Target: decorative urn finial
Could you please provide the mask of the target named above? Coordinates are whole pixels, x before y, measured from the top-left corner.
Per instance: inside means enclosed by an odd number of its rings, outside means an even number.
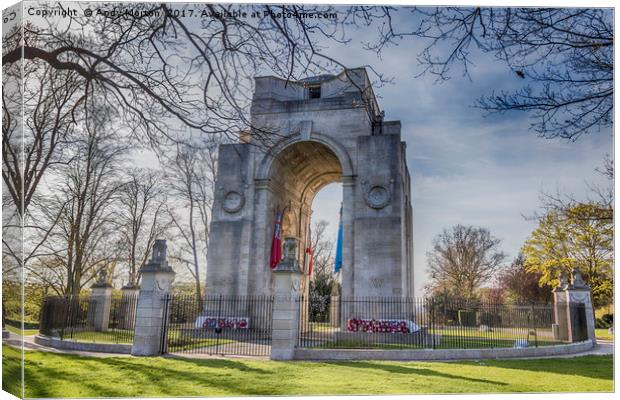
[[[571,283],[572,288],[577,289],[585,289],[589,288],[588,286],[583,279],[581,272],[578,268],[573,268],[572,273],[572,285]]]
[[[559,278],[559,283],[556,289],[559,291],[563,291],[567,289],[569,285],[568,276],[566,272],[567,271],[561,271]]]
[[[144,264],[140,270],[140,272],[151,271],[158,271],[173,272],[172,268],[168,265],[167,258],[167,247],[166,240],[161,239],[157,239],[154,243],[151,257],[149,261],[145,264]]]
[[[297,272],[301,272],[301,270],[298,259],[298,244],[299,240],[295,237],[287,237],[284,239],[283,252],[283,257],[281,261],[277,264],[273,271],[276,272],[290,271]]]

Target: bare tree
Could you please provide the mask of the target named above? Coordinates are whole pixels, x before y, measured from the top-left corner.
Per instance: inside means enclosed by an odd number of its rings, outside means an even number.
[[[609,156],[605,156],[602,167],[596,169],[597,172],[608,179],[607,184],[601,185],[586,183],[588,189],[588,194],[586,198],[578,199],[574,195],[557,192],[555,193],[541,193],[540,198],[542,213],[536,213],[532,216],[524,216],[525,219],[537,221],[541,219],[546,215],[553,212],[558,220],[583,219],[586,215],[578,211],[576,215],[576,210],[581,210],[581,205],[589,205],[590,207],[586,217],[593,221],[598,221],[602,223],[613,224],[614,214],[614,162]]]
[[[75,111],[71,106],[78,102],[80,84],[75,73],[53,69],[40,61],[24,62],[23,75],[21,69],[7,66],[3,78],[3,115],[3,166],[2,171],[4,184],[13,201],[18,207],[19,212],[22,216],[33,198],[37,188],[47,170],[57,164],[66,164],[71,161],[63,151],[71,140],[71,135],[75,128]],[[14,83],[23,83],[23,87]],[[22,111],[24,119],[21,125]]]
[[[334,278],[334,267],[335,247],[334,238],[327,237],[327,229],[330,223],[324,220],[320,220],[313,223],[311,232],[312,238],[312,280],[310,284],[310,291],[312,295],[329,296],[331,293],[333,285],[337,284]]]
[[[83,11],[60,18],[50,16],[5,35],[2,66],[10,66],[22,60],[35,60],[45,63],[55,70],[70,72],[78,76],[81,83],[80,100],[67,108],[76,109],[96,92],[105,94],[106,104],[122,109],[121,118],[136,138],[155,144],[170,140],[190,143],[187,139],[168,128],[179,123],[206,136],[226,135],[232,138],[252,125],[247,117],[251,93],[252,78],[258,74],[270,73],[290,79],[342,68],[342,64],[322,53],[323,48],[317,44],[322,39],[345,42],[344,28],[359,18],[369,18],[366,8],[336,8],[329,6],[283,5],[216,5],[133,3],[131,13],[95,13],[86,17]],[[257,129],[252,134],[260,136],[262,131]],[[319,13],[322,18],[310,18]],[[89,6],[76,4],[77,8]]]
[[[72,157],[68,156],[67,150],[73,140],[73,134],[76,124],[74,118],[79,118],[78,113],[72,113],[66,105],[76,101],[78,87],[75,74],[64,71],[57,71],[39,61],[34,61],[27,63],[16,63],[3,68],[3,163],[2,167],[3,183],[3,258],[7,261],[9,256],[14,261],[6,264],[16,267],[26,264],[36,257],[49,255],[43,246],[55,224],[43,226],[27,211],[32,202],[36,201],[37,189],[47,175],[57,167],[71,162]],[[13,215],[7,216],[10,211]]]
[[[489,112],[524,111],[532,114],[532,128],[541,136],[547,138],[557,137],[575,140],[583,134],[613,125],[613,10],[597,8],[540,8],[454,7],[420,8],[415,7],[407,11],[412,14],[405,24],[399,25],[393,17],[395,9],[385,8],[380,40],[367,46],[379,53],[387,46],[409,36],[425,40],[427,44],[418,58],[427,72],[434,74],[441,80],[449,79],[452,67],[460,65],[464,74],[468,76],[468,69],[475,64],[477,53],[490,53],[507,65],[520,87],[514,91],[493,93],[479,100],[477,106]]]
[[[542,193],[540,197],[542,212],[537,212],[524,218],[536,222],[538,226],[532,233],[521,249],[526,257],[523,263],[528,273],[537,275],[539,284],[551,288],[557,286],[561,271],[571,275],[573,267],[580,268],[586,281],[592,288],[593,300],[597,306],[609,304],[613,296],[614,210],[613,160],[606,156],[601,168],[595,170],[608,179],[607,184],[599,185],[586,183],[589,190],[586,196],[578,198],[571,194],[558,192],[554,194]]]
[[[526,260],[523,254],[519,253],[517,257],[512,262],[497,278],[498,289],[502,291],[505,297],[516,302],[526,303],[533,302],[542,302],[547,303],[551,301],[552,297],[552,288],[545,285],[539,285],[542,274],[534,271],[528,271],[525,265]]]
[[[313,269],[314,274],[319,275],[328,274],[332,274],[334,266],[334,251],[335,247],[334,238],[329,238],[327,234],[327,229],[329,225],[329,222],[325,220],[320,220],[313,223],[311,233],[312,235]]]
[[[207,4],[203,6],[177,4],[131,3],[131,12],[124,13],[122,5],[99,5],[99,12],[86,16],[87,5],[72,5],[83,10],[60,17],[50,14],[16,27],[3,35],[2,65],[5,72],[3,99],[3,141],[16,144],[4,146],[3,180],[23,216],[48,168],[56,163],[71,162],[62,151],[79,118],[89,118],[85,107],[95,97],[104,106],[115,109],[132,143],[148,144],[161,155],[167,151],[167,145],[180,143],[195,145],[197,136],[207,143],[222,136],[236,140],[238,133],[252,128],[248,116],[254,75],[271,73],[291,80],[341,69],[343,64],[323,54],[323,47],[317,44],[322,40],[346,43],[345,27],[374,19],[372,7],[335,8],[330,6],[270,5],[223,5]],[[251,129],[257,143],[268,143],[279,138],[279,133],[263,129]],[[10,141],[20,123],[22,110],[28,121],[24,140]],[[22,143],[25,149],[25,162],[19,165]]]
[[[63,293],[77,295],[84,286],[93,280],[100,271],[113,269],[119,256],[114,238],[118,216],[114,213],[114,204],[121,184],[115,172],[119,160],[125,149],[119,144],[114,130],[110,128],[111,111],[104,109],[93,109],[91,117],[84,125],[83,137],[76,141],[75,160],[62,171],[64,176],[50,194],[43,199],[44,203],[34,205],[42,217],[40,223],[55,226],[42,245],[47,250],[53,269],[64,274],[62,280],[64,284]],[[42,272],[37,262],[25,266],[33,275],[41,278],[50,271]]]
[[[119,211],[120,238],[122,245],[123,253],[122,260],[127,263],[128,275],[127,286],[135,287],[138,283],[138,270],[140,266],[146,263],[155,239],[162,236],[169,225],[164,221],[165,195],[162,189],[159,176],[152,171],[137,169],[132,169],[127,172],[128,181],[123,184],[119,193],[120,200]]]
[[[181,206],[178,211],[169,206],[167,210],[178,239],[178,246],[170,252],[172,259],[186,266],[194,281],[196,295],[199,301],[202,292],[201,287],[201,272],[206,266],[206,256],[208,249],[208,237],[217,161],[217,146],[212,146],[200,152],[196,152],[193,147],[178,145],[176,155],[165,172],[166,180],[169,187],[170,197],[176,199]]]
[[[466,300],[474,299],[476,290],[480,288],[482,284],[488,282],[501,267],[506,255],[499,250],[500,240],[492,236],[487,229],[479,227],[456,225],[450,229],[446,229],[434,239],[432,251],[428,252],[427,256],[432,287],[452,288],[453,294]]]
[[[21,272],[23,247],[23,231],[19,214],[14,203],[12,201],[3,201],[2,216],[2,275],[4,280],[12,280],[17,281],[21,280]],[[5,196],[6,191],[3,191],[3,200],[9,196]]]

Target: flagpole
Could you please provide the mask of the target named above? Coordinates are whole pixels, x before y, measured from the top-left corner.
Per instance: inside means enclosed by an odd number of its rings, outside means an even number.
[[[343,207],[342,202],[341,202],[338,231],[337,236],[337,242],[336,253],[334,263],[334,271],[337,275],[340,271],[342,266],[342,262],[343,230],[343,219],[342,215]]]

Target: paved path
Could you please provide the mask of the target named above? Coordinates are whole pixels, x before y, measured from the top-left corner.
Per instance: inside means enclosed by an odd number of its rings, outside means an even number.
[[[97,357],[101,358],[106,357],[133,357],[128,354],[107,353],[69,350],[61,350],[36,344],[33,335],[24,337],[23,342],[24,350],[29,351],[34,350],[62,354],[71,354],[81,356]],[[589,355],[608,355],[614,353],[614,341],[598,340],[597,345],[592,349],[585,352],[575,354],[535,357],[511,358],[512,359],[530,359],[553,358],[571,358]],[[266,357],[221,356],[215,355],[184,353],[174,353],[166,356],[173,358],[234,358],[263,359],[269,359]],[[3,339],[3,344],[7,344],[14,347],[22,348],[22,337],[11,332],[9,339]]]
[[[62,354],[71,354],[81,356],[104,358],[109,357],[132,357],[128,354],[95,352],[72,350],[62,350],[50,347],[40,345],[34,342],[34,335],[24,336],[22,343],[22,337],[11,332],[9,339],[3,339],[3,344],[7,344],[13,347],[21,348],[23,343],[24,350],[29,351],[33,350],[53,353]]]
[[[584,356],[589,355],[614,355],[614,341],[609,341],[597,340],[597,345],[593,348],[585,352],[574,354],[561,355],[538,357],[530,357],[518,358],[521,359],[529,359],[552,358],[572,358]]]

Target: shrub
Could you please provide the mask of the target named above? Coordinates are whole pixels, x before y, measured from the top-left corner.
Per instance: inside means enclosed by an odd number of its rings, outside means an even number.
[[[609,328],[613,326],[613,314],[605,314],[600,318],[596,318],[595,323],[595,328],[601,329],[605,329]]]
[[[6,324],[12,326],[16,328],[21,329],[21,322],[20,320],[12,319],[8,319],[8,318],[4,320]],[[38,329],[39,327],[39,322],[29,321],[24,321],[24,329]]]
[[[460,310],[458,312],[458,320],[460,325],[465,326],[475,326],[476,324],[476,312],[474,311]]]
[[[600,318],[596,318],[595,321],[595,328],[598,329],[604,329],[608,328],[607,324]]]
[[[478,312],[476,317],[476,321],[478,325],[496,326],[501,325],[501,317],[499,314],[491,312]]]

